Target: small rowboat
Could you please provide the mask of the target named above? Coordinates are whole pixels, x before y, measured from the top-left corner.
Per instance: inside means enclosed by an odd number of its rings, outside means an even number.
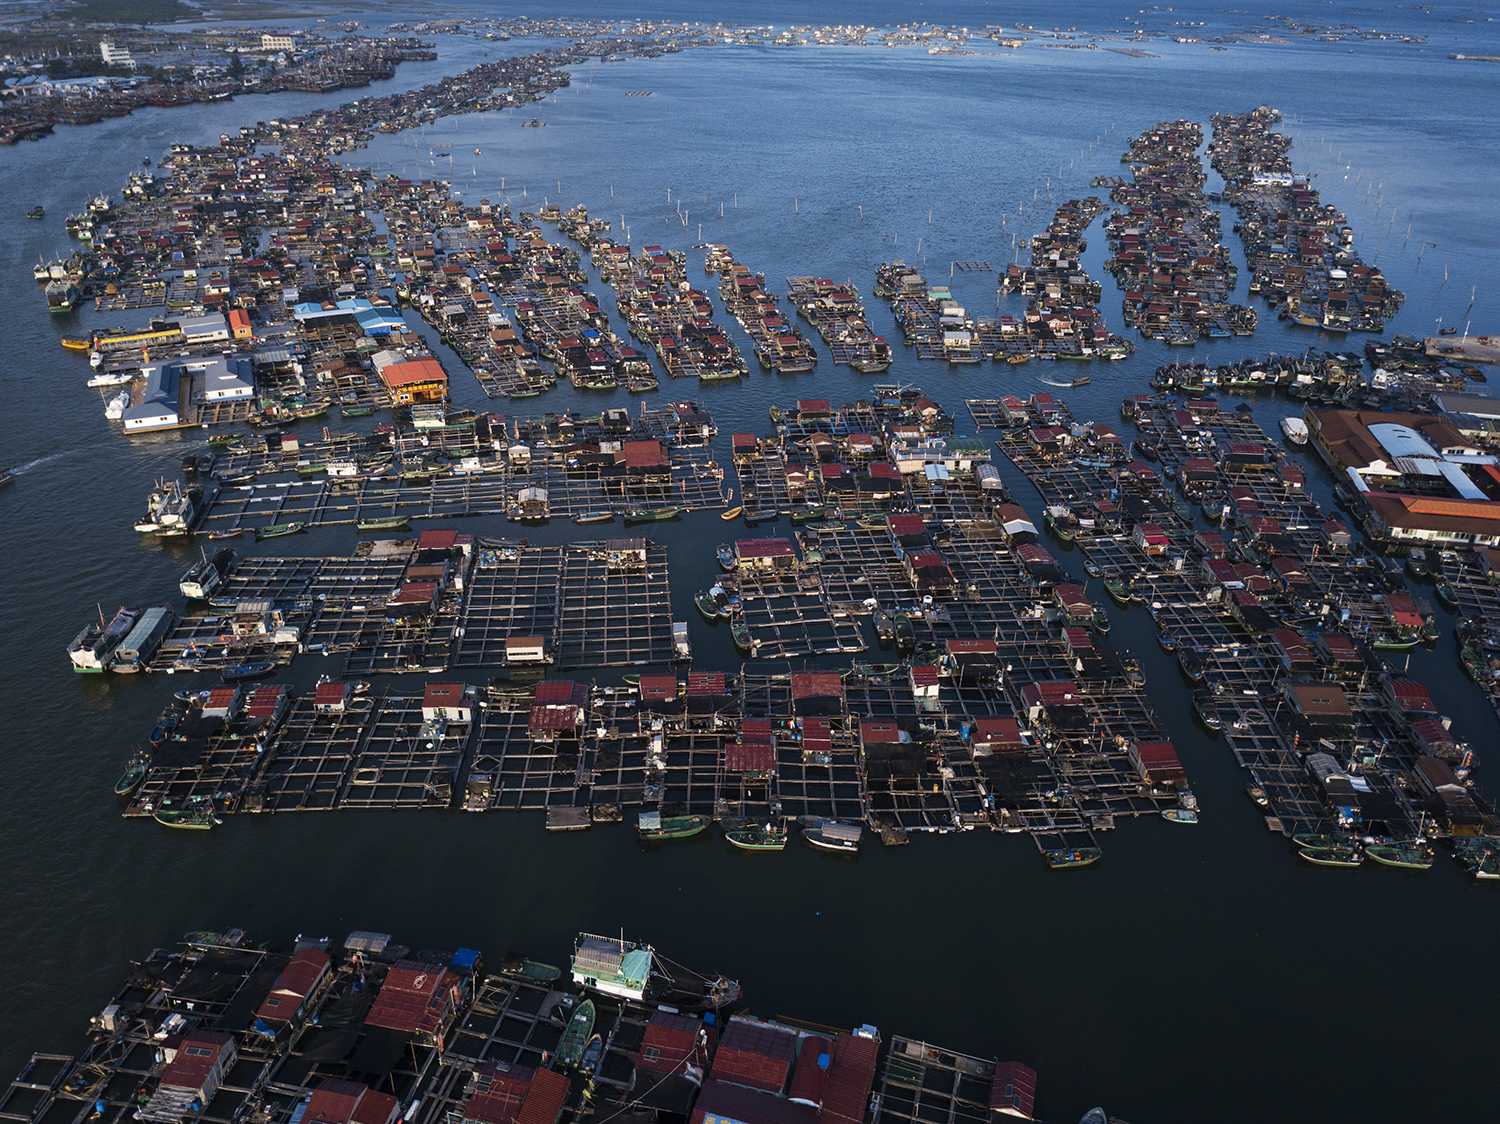
[[[243,528],[234,528],[229,530],[212,531],[208,533],[208,538],[212,540],[221,540],[237,538],[243,534]]]
[[[731,521],[740,517],[743,511],[743,506],[735,506],[721,513],[720,518],[725,521]]]

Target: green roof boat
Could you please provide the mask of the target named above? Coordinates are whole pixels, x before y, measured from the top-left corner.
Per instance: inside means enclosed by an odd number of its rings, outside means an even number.
[[[638,819],[638,838],[642,841],[671,840],[688,838],[704,832],[711,822],[710,817],[701,815],[663,816],[658,812],[641,812]]]

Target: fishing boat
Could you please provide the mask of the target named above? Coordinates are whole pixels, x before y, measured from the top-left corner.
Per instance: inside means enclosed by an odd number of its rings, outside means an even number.
[[[164,826],[180,829],[195,830],[207,830],[222,822],[214,814],[210,802],[204,797],[194,797],[181,806],[173,806],[169,799],[153,810],[153,818]]]
[[[858,852],[862,836],[861,825],[814,817],[799,817],[803,841],[812,847],[844,854],[854,854]]]
[[[356,527],[358,532],[372,532],[402,529],[408,526],[409,516],[389,516],[376,518],[357,520]]]
[[[1432,571],[1425,551],[1421,548],[1413,548],[1409,553],[1405,563],[1405,568],[1408,574],[1415,580],[1421,581],[1431,577]]]
[[[1044,851],[1044,858],[1048,867],[1052,869],[1061,869],[1088,866],[1098,862],[1102,857],[1102,849],[1095,847],[1083,847],[1068,849],[1054,849]]]
[[[721,513],[720,518],[724,521],[731,521],[737,518],[743,513],[743,506],[734,506]]]
[[[264,659],[250,660],[227,666],[221,672],[222,679],[227,683],[262,677],[274,671],[276,666],[274,660]]]
[[[561,970],[555,966],[532,960],[524,954],[507,952],[499,965],[497,970],[500,975],[539,984],[549,984],[557,980],[561,974]]]
[[[1402,843],[1377,843],[1367,844],[1364,850],[1365,855],[1377,864],[1404,869],[1428,870],[1433,865],[1433,853],[1424,841],[1414,841]]]
[[[896,634],[894,616],[878,604],[872,609],[872,622],[875,629],[878,641],[882,643],[893,643]]]
[[[731,637],[736,648],[742,655],[751,656],[758,647],[758,642],[754,640],[750,630],[741,617],[737,616],[731,619],[730,629]]]
[[[584,1050],[578,1068],[582,1074],[591,1074],[596,1069],[602,1057],[604,1048],[602,1036],[596,1032],[590,1039]]]
[[[606,995],[640,1002],[648,998],[689,1010],[717,1009],[734,1002],[740,997],[740,984],[723,976],[709,977],[692,971],[659,956],[651,945],[583,933],[577,939],[570,967],[572,982],[580,987]]]
[[[595,1019],[595,1007],[592,1000],[585,998],[575,1009],[558,1046],[556,1060],[560,1068],[573,1068],[579,1064],[593,1031]]]
[[[255,535],[257,541],[294,534],[303,530],[305,526],[303,522],[295,521],[282,524],[273,524],[256,528]]]
[[[1445,578],[1436,583],[1434,592],[1439,603],[1446,611],[1453,612],[1458,610],[1459,602],[1456,594],[1452,586]]]
[[[1246,785],[1244,790],[1247,796],[1257,808],[1268,811],[1272,805],[1266,791],[1260,785]]]
[[[185,598],[203,600],[212,597],[228,575],[234,559],[233,548],[222,548],[210,557],[206,555],[186,571],[179,580],[179,588]]]
[[[225,530],[210,531],[207,537],[211,540],[226,540],[238,538],[243,534],[243,528],[236,527]]]
[[[682,508],[673,506],[661,508],[640,508],[627,510],[624,515],[624,521],[626,525],[647,522],[659,522],[677,519],[682,513]]]
[[[1184,808],[1168,808],[1161,811],[1162,818],[1170,822],[1189,824],[1194,824],[1198,822],[1198,817],[1195,811]]]
[[[611,509],[602,511],[584,512],[574,517],[573,522],[580,525],[597,524],[614,522],[615,514]]]
[[[736,848],[753,851],[783,851],[789,838],[789,829],[784,823],[774,822],[761,823],[757,821],[749,823],[742,823],[726,830],[725,837]]]
[[[1285,437],[1291,444],[1298,447],[1305,446],[1309,439],[1309,430],[1306,422],[1302,418],[1294,416],[1288,416],[1281,419],[1280,426]]]
[[[792,510],[790,517],[791,523],[795,526],[800,526],[810,522],[823,520],[827,514],[827,509],[821,505]]]
[[[1332,867],[1358,867],[1363,861],[1363,853],[1357,846],[1347,846],[1316,848],[1304,848],[1299,850],[1298,857],[1316,865]]]
[[[1107,579],[1104,584],[1109,597],[1122,607],[1128,607],[1132,602],[1134,596],[1130,583],[1116,579]]]
[[[92,345],[92,339],[89,337],[65,337],[60,338],[61,345],[66,349],[84,352],[88,351]]]
[[[44,219],[46,214],[44,206],[38,205],[31,208],[26,212],[29,219],[39,220]]]
[[[864,530],[885,531],[887,527],[887,521],[885,516],[861,515],[856,520],[856,526]]]
[[[698,835],[707,829],[712,818],[702,815],[663,816],[660,812],[640,812],[638,819],[638,838],[641,842],[683,839]]]
[[[1178,662],[1183,673],[1193,682],[1202,681],[1206,671],[1206,666],[1202,655],[1196,648],[1179,648],[1177,652]]]
[[[1217,704],[1212,691],[1205,689],[1193,692],[1191,708],[1201,721],[1209,730],[1221,730],[1222,722],[1218,712]]]
[[[147,773],[151,760],[151,755],[143,750],[137,750],[132,756],[125,771],[114,786],[114,791],[117,796],[127,796],[139,786]]]
[[[708,623],[713,624],[720,620],[723,615],[722,609],[716,598],[710,593],[700,592],[695,599],[695,605],[700,613]]]
[[[10,469],[6,469],[0,472],[0,487],[10,484],[14,478],[14,471]]]
[[[905,653],[911,652],[915,646],[915,636],[909,615],[904,612],[897,612],[894,617],[895,644],[898,652]]]
[[[722,544],[717,548],[716,556],[720,566],[725,572],[733,572],[737,564],[734,550],[729,544]]]
[[[67,652],[75,672],[93,674],[105,671],[115,650],[128,635],[140,619],[141,608],[122,606],[107,624],[101,613],[97,624],[92,623],[79,633],[68,647]]]
[[[1322,849],[1347,847],[1351,845],[1348,837],[1344,835],[1335,833],[1299,833],[1292,836],[1295,845],[1303,849]]]
[[[1473,642],[1465,643],[1460,652],[1460,659],[1466,673],[1478,683],[1485,686],[1492,678],[1487,660],[1481,651]]]

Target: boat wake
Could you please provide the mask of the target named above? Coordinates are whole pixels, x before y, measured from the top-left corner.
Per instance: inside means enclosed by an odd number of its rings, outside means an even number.
[[[32,469],[64,458],[82,450],[68,450],[39,458],[16,467],[12,471],[14,475],[23,475]]]
[[[1038,377],[1038,381],[1046,385],[1062,388],[1072,388],[1072,381],[1057,381]]]

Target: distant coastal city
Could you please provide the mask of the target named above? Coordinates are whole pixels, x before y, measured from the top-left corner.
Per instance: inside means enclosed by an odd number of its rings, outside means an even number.
[[[87,21],[22,4],[0,18],[0,161],[134,113],[212,108],[221,135],[132,156],[123,180],[66,208],[5,192],[12,227],[55,226],[61,250],[29,263],[36,292],[11,315],[55,325],[60,361],[87,390],[101,457],[128,448],[134,510],[108,513],[180,574],[121,603],[81,587],[64,644],[37,657],[147,704],[152,716],[111,743],[115,824],[208,846],[253,821],[262,841],[302,812],[397,811],[426,820],[527,812],[558,848],[599,832],[652,855],[717,839],[729,857],[806,848],[841,863],[897,846],[945,854],[963,832],[1024,837],[1040,874],[1082,881],[1107,868],[1110,843],[1172,823],[1173,843],[1209,816],[1245,818],[1298,869],[1500,882],[1500,820],[1480,784],[1487,722],[1410,661],[1442,649],[1464,691],[1500,714],[1500,410],[1487,385],[1500,353],[1476,286],[1442,286],[1432,326],[1413,323],[1411,283],[1431,246],[1365,174],[1295,136],[1295,111],[1266,102],[1088,132],[1089,171],[1032,184],[967,256],[928,262],[919,238],[866,234],[864,272],[835,281],[814,237],[778,249],[708,240],[702,223],[741,200],[676,197],[649,227],[607,194],[479,178],[488,147],[559,136],[558,94],[590,95],[599,66],[666,67],[682,52],[857,47],[905,52],[923,67],[1049,51],[1105,51],[1143,67],[1171,48],[1235,53],[1291,44],[1425,46],[1427,35],[1269,15],[1213,31],[1159,7],[1107,27],[787,26],[488,16],[318,18],[235,10],[196,24],[118,23],[96,2]],[[521,953],[459,947],[415,952],[383,932],[265,938],[232,928],[141,948],[75,1053],[34,1053],[0,1099],[0,1118],[20,1124],[588,1124],[870,1124],[1034,1118],[1048,1066],[969,1054],[866,1024],[843,1029],[750,1011],[757,985],[668,961],[672,933],[576,937],[566,970]],[[370,90],[347,102],[282,114],[274,97]],[[1205,802],[1199,778],[1229,761],[1234,802]],[[0,474],[5,499],[33,486],[21,466]],[[461,40],[480,61],[449,67],[445,52]]]

